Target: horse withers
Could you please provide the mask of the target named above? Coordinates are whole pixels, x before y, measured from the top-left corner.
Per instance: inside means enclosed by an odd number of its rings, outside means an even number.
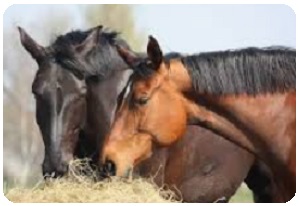
[[[127,63],[134,71],[121,98],[112,128],[103,149],[102,161],[114,162],[117,176],[126,176],[133,167],[151,156],[153,145],[170,146],[180,139],[186,130],[188,124],[200,125],[217,133],[256,156],[261,161],[270,169],[277,192],[274,196],[275,200],[284,202],[290,200],[295,194],[295,188],[296,170],[295,166],[296,142],[295,132],[296,112],[296,85],[296,51],[289,48],[250,48],[232,51],[216,52],[187,56],[177,59],[166,61],[156,39],[150,36],[147,50],[148,58],[140,58],[124,48],[118,48],[120,54]]]

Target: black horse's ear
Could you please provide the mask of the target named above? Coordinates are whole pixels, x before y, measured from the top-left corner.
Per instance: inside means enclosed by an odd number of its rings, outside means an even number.
[[[75,50],[81,54],[85,54],[91,50],[98,42],[99,34],[103,27],[104,26],[100,26],[102,25],[95,27],[91,29],[89,34],[88,34],[86,38],[80,45],[76,46]]]
[[[29,36],[23,28],[19,27],[17,27],[19,31],[20,35],[21,42],[24,48],[30,53],[33,58],[37,60],[41,58],[46,55],[45,48],[41,46],[34,40]]]
[[[148,57],[151,61],[154,67],[153,68],[157,70],[162,62],[163,58],[163,54],[161,50],[157,40],[152,36],[150,34],[149,39],[149,41],[147,47],[147,51]]]
[[[127,63],[131,68],[138,59],[137,55],[135,53],[128,49],[118,45],[115,45],[119,54],[126,63]]]

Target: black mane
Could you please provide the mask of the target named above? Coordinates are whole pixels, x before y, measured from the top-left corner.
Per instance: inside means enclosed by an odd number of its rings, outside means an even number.
[[[245,49],[203,53],[182,57],[181,60],[184,65],[187,69],[192,80],[193,86],[196,92],[201,93],[221,95],[230,94],[238,94],[245,93],[251,95],[280,92],[284,92],[290,90],[296,90],[296,50],[294,49],[282,47],[268,47],[264,48],[247,48]]]
[[[64,35],[58,36],[57,38],[51,46],[52,50],[52,55],[55,60],[64,67],[70,70],[76,74],[81,75],[86,77],[95,76],[106,77],[114,71],[118,69],[122,69],[126,64],[122,60],[117,51],[114,45],[119,45],[126,48],[131,49],[128,45],[124,40],[120,38],[118,33],[114,31],[109,31],[105,28],[100,30],[98,38],[98,42],[91,51],[86,54],[82,59],[78,58],[75,53],[74,46],[80,45],[87,37],[92,31],[92,29],[85,31],[75,30],[77,31],[72,31]]]

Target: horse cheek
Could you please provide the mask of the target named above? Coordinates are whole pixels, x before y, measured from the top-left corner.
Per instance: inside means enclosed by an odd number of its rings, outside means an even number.
[[[171,127],[172,135],[172,142],[174,142],[181,138],[184,134],[186,130],[187,124],[187,117],[186,112],[182,109],[178,109],[184,107],[177,107],[176,114],[174,117],[172,117],[173,120],[171,125],[168,125]]]

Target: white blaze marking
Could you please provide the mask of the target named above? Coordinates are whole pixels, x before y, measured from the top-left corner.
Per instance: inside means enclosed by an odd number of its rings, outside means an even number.
[[[123,90],[127,84],[130,76],[132,73],[132,71],[131,70],[127,70],[124,74],[123,78],[119,83],[117,87],[117,95],[118,93],[117,98],[120,94],[122,90],[123,92]],[[117,106],[121,107],[120,106],[122,105],[123,101],[124,100],[126,95],[123,96],[125,97],[121,100],[120,105],[116,105],[119,103],[117,101],[116,104],[115,104],[113,109],[112,112],[110,119],[110,123],[111,125],[115,117],[115,114]],[[130,89],[126,88],[126,92],[124,92],[128,95],[130,93]],[[128,87],[132,87],[130,86],[128,85]]]
[[[132,82],[130,82],[126,89],[126,90],[123,97],[122,101],[122,103],[124,99],[125,100],[128,96],[129,95],[131,90]]]

